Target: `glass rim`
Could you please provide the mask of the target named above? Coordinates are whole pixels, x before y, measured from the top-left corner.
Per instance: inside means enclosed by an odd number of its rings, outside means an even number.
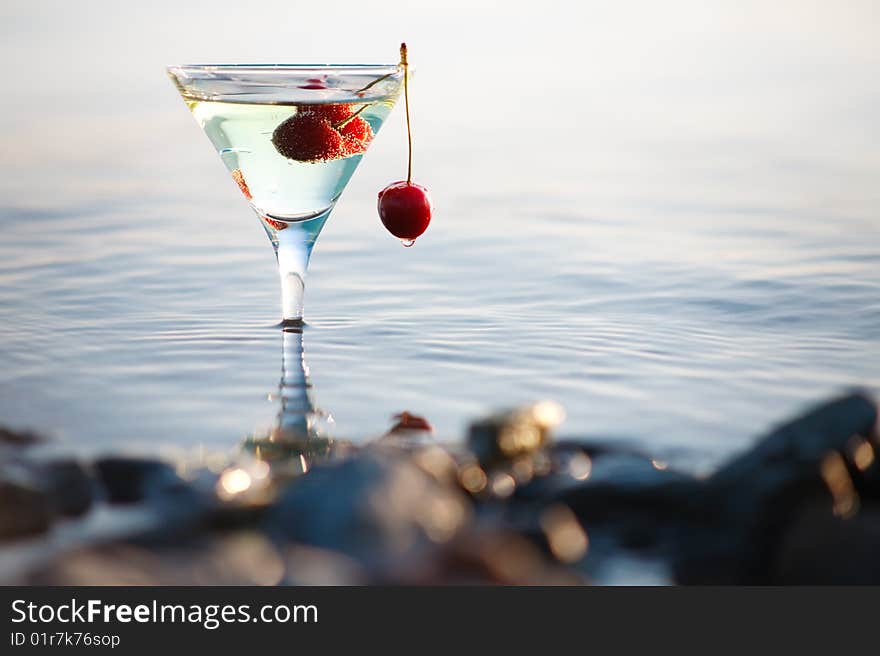
[[[237,71],[327,71],[353,70],[361,72],[365,70],[396,70],[402,68],[400,63],[352,64],[344,64],[332,63],[328,64],[310,63],[230,63],[208,64],[202,63],[200,64],[172,64],[166,66],[167,70],[222,71],[226,72]]]

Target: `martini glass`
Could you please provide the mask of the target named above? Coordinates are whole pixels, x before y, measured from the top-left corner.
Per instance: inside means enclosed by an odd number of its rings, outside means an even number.
[[[312,249],[326,221],[371,142],[392,109],[403,83],[404,68],[395,65],[188,65],[167,67],[169,74],[189,108],[262,223],[275,251],[281,284],[283,326],[302,325],[305,280]]]

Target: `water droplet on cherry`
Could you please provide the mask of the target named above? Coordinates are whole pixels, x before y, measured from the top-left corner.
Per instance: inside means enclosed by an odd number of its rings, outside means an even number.
[[[401,241],[402,245],[407,248],[412,247],[415,243],[415,239],[404,239],[402,240]]]

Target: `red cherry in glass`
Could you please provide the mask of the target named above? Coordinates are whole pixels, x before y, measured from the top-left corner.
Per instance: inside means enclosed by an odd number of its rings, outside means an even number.
[[[279,154],[289,159],[306,162],[328,161],[345,156],[345,141],[338,131],[334,129],[327,120],[320,116],[309,112],[302,112],[293,115],[278,126],[272,134],[272,142]]]
[[[314,114],[323,118],[335,125],[344,121],[351,116],[352,112],[351,105],[340,103],[333,103],[331,104],[324,104],[302,105],[297,108],[301,111]]]
[[[354,118],[337,128],[339,132],[345,140],[348,147],[348,154],[355,154],[365,152],[367,147],[373,138],[374,134],[368,121],[359,116],[355,116]]]
[[[378,211],[382,222],[388,231],[395,236],[404,241],[404,245],[411,246],[415,239],[424,233],[430,223],[433,206],[426,187],[407,181],[398,181],[389,185],[378,194]]]

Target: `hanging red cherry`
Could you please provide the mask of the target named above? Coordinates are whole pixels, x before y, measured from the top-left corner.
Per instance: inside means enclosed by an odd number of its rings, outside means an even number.
[[[378,210],[382,223],[391,234],[402,240],[405,246],[412,246],[416,238],[425,232],[431,220],[433,205],[426,188],[412,182],[412,140],[408,94],[408,68],[406,43],[402,43],[400,49],[401,63],[404,75],[404,88],[408,145],[408,173],[406,181],[394,182],[378,193]]]
[[[395,236],[406,242],[411,242],[424,233],[430,223],[432,211],[432,203],[425,187],[408,181],[399,181],[389,185],[378,194],[378,207],[381,220],[388,231]]]

